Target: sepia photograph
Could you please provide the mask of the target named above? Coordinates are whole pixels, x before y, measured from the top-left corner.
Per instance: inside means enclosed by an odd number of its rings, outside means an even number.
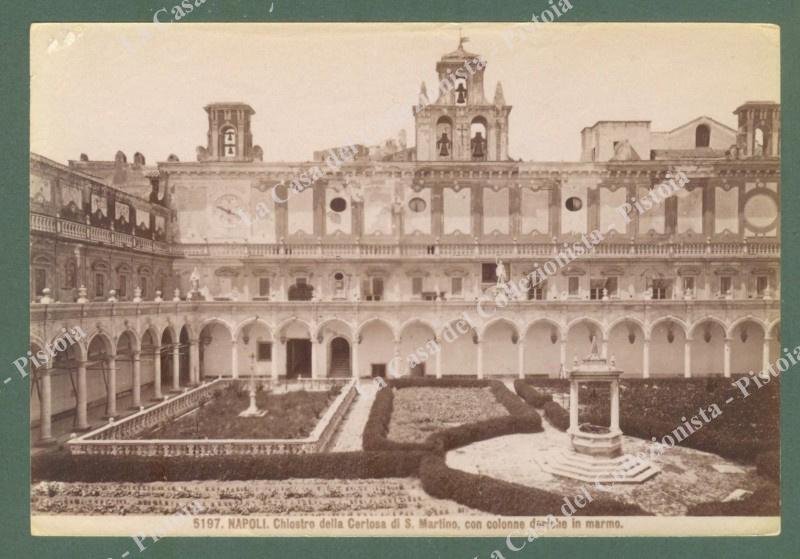
[[[777,25],[748,23],[580,23],[561,21],[582,7],[567,0],[541,2],[526,23],[199,23],[191,20],[210,5],[200,0],[161,8],[150,23],[40,23],[30,27],[30,347],[12,361],[6,382],[30,383],[31,533],[36,536],[122,536],[129,541],[113,558],[147,551],[165,537],[311,536],[494,537],[500,559],[533,553],[536,538],[556,536],[768,536],[781,532],[780,453],[780,376],[800,361],[800,347],[781,343],[781,31]]]

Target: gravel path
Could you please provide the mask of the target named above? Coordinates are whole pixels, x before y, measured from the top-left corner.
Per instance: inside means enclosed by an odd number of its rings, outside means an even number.
[[[376,383],[370,380],[361,380],[359,387],[360,393],[352,404],[343,422],[336,435],[335,442],[329,450],[333,452],[358,451],[362,450],[362,436],[365,425],[378,388]]]

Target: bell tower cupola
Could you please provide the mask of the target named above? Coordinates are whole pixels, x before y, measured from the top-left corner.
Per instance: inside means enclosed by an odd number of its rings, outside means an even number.
[[[260,148],[253,145],[253,141],[251,129],[251,117],[255,112],[250,106],[244,103],[231,102],[233,103],[213,103],[206,106],[205,110],[208,115],[208,127],[207,148],[198,147],[198,160],[227,161],[252,161],[260,158]]]
[[[429,94],[424,81],[421,87],[419,103],[414,109],[417,161],[503,161],[508,159],[508,116],[512,107],[505,103],[502,87],[498,84],[493,103],[485,97],[484,82],[485,59],[464,49],[464,44],[469,39],[461,36],[457,49],[443,56],[437,63],[438,86]]]

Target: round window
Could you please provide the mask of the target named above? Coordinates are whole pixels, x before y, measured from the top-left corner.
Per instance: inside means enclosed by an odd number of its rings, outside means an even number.
[[[579,211],[582,207],[582,200],[577,197],[571,197],[566,200],[565,205],[568,211]]]
[[[751,196],[746,201],[744,207],[744,216],[747,223],[750,228],[759,232],[764,232],[770,228],[774,227],[779,211],[777,204],[775,199],[769,195],[759,193]]]
[[[410,210],[416,213],[419,213],[425,211],[427,204],[425,200],[418,197],[416,197],[409,200],[408,205]]]
[[[330,209],[335,212],[339,213],[344,211],[347,207],[347,203],[345,199],[340,197],[336,197],[330,201]]]
[[[343,280],[343,273],[339,272],[336,272],[334,276],[335,280],[339,281]]]

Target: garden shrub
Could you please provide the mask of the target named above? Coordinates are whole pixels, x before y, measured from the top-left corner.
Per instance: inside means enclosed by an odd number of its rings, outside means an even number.
[[[558,517],[562,516],[561,508],[564,503],[565,495],[550,492],[540,489],[498,480],[487,476],[473,474],[449,468],[442,456],[428,454],[422,458],[419,474],[424,490],[433,497],[453,500],[463,505],[489,513],[507,516],[539,516],[551,514]],[[587,483],[589,492],[593,499],[582,509],[577,510],[576,515],[610,516],[625,515],[649,515],[637,505],[628,504],[597,496],[592,491],[593,487]]]
[[[141,482],[208,480],[279,480],[293,478],[360,479],[416,476],[423,452],[353,452],[317,454],[279,455],[248,457],[235,456],[205,457],[174,457],[104,456],[70,455],[64,452],[42,454],[32,459],[32,481],[119,482]]]
[[[546,418],[553,427],[562,431],[566,431],[569,427],[570,421],[569,412],[566,410],[558,403],[552,401],[546,403],[544,406],[544,414]]]
[[[552,395],[543,393],[532,386],[530,383],[523,379],[516,379],[514,382],[514,387],[517,394],[530,405],[536,408],[543,408],[545,404],[552,401]]]

